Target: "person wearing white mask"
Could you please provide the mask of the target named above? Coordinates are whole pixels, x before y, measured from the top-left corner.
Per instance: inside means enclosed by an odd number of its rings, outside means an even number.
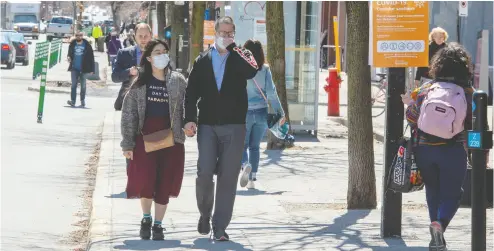
[[[245,48],[239,47],[234,43],[235,31],[235,26],[231,17],[223,17],[216,20],[215,26],[216,38],[215,45],[197,57],[189,76],[185,100],[185,114],[184,129],[187,136],[194,136],[197,129],[197,137],[199,156],[197,164],[196,197],[200,216],[197,229],[200,234],[205,235],[210,234],[212,224],[214,239],[218,241],[229,241],[229,235],[225,232],[232,218],[238,178],[241,167],[241,162],[246,132],[246,116],[248,108],[247,80],[253,78],[257,73],[258,65],[251,52]],[[216,173],[217,177],[216,194],[213,177]]]
[[[127,172],[128,179],[126,188],[127,198],[139,198],[143,214],[140,230],[140,237],[144,239],[163,240],[164,236],[162,223],[170,197],[178,197],[181,189],[184,170],[185,152],[184,147],[185,135],[182,129],[182,120],[184,113],[184,97],[187,83],[182,74],[169,70],[169,47],[163,40],[150,40],[143,52],[138,75],[124,98],[121,119],[121,129],[122,137],[121,146],[124,156],[130,160]],[[154,199],[154,223],[151,214],[153,201]]]

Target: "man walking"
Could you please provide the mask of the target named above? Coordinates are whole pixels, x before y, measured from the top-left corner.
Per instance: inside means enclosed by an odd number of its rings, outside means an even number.
[[[92,32],[92,36],[95,40],[95,47],[98,48],[99,51],[101,51],[99,47],[100,46],[100,42],[99,41],[103,35],[102,30],[99,24],[97,22],[93,28]]]
[[[138,72],[137,67],[140,63],[140,59],[145,47],[152,37],[152,32],[149,24],[141,23],[136,26],[135,37],[137,44],[134,46],[127,47],[123,49],[119,50],[114,64],[111,77],[114,83],[122,83],[118,96],[114,104],[115,110],[120,111],[122,107],[123,99],[127,90],[129,89],[133,79],[137,76]]]
[[[71,99],[67,101],[67,104],[73,107],[75,106],[77,93],[77,87],[79,80],[81,85],[80,92],[80,97],[81,107],[85,107],[86,83],[86,74],[88,73],[93,74],[95,66],[93,50],[89,42],[85,39],[83,39],[83,32],[77,32],[74,40],[70,43],[67,58],[69,62],[69,68],[67,70],[71,72]]]
[[[198,233],[205,235],[210,232],[210,220],[213,206],[215,202],[215,210],[212,221],[214,239],[218,241],[228,241],[229,237],[225,230],[229,224],[232,216],[238,178],[241,166],[241,161],[245,136],[245,121],[248,105],[246,87],[247,79],[251,79],[256,75],[258,67],[250,51],[236,46],[234,42],[235,28],[232,18],[228,17],[222,17],[216,21],[215,26],[216,35],[214,46],[196,58],[188,80],[185,103],[185,124],[184,131],[189,137],[195,135],[197,127],[197,137],[199,156],[197,168],[196,189],[196,196],[200,217],[198,225]],[[214,174],[217,174],[216,201],[214,201]],[[200,98],[199,107],[196,104]],[[196,117],[199,108],[199,118]]]

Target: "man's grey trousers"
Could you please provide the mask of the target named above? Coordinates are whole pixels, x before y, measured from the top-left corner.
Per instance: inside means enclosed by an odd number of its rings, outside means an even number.
[[[244,124],[231,124],[227,125],[209,126],[211,125],[199,125],[197,137],[199,157],[198,156],[196,186],[196,195],[197,203],[201,216],[206,217],[211,217],[214,202],[215,209],[212,221],[212,225],[218,229],[224,230],[230,223],[232,216],[239,173],[241,168],[241,161],[244,144],[246,128]],[[214,187],[213,175],[217,174],[216,201],[214,199]]]

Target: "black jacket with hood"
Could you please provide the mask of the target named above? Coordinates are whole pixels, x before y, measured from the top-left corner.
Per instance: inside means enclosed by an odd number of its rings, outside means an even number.
[[[87,40],[83,39],[82,40],[84,44],[85,42],[85,47],[83,56],[82,67],[82,73],[88,73],[95,72],[95,63],[93,49],[91,45]],[[68,71],[71,71],[72,69],[74,58],[74,51],[75,45],[77,42],[75,39],[70,42],[68,53],[66,57],[70,58],[70,62],[69,66]]]

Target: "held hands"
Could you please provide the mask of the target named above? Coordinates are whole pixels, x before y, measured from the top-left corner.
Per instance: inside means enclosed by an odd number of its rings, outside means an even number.
[[[124,154],[125,158],[133,160],[133,151],[123,151],[123,156]]]
[[[193,122],[190,122],[186,123],[183,129],[183,130],[186,135],[186,136],[191,137],[195,136],[197,129],[197,127],[195,123]]]

